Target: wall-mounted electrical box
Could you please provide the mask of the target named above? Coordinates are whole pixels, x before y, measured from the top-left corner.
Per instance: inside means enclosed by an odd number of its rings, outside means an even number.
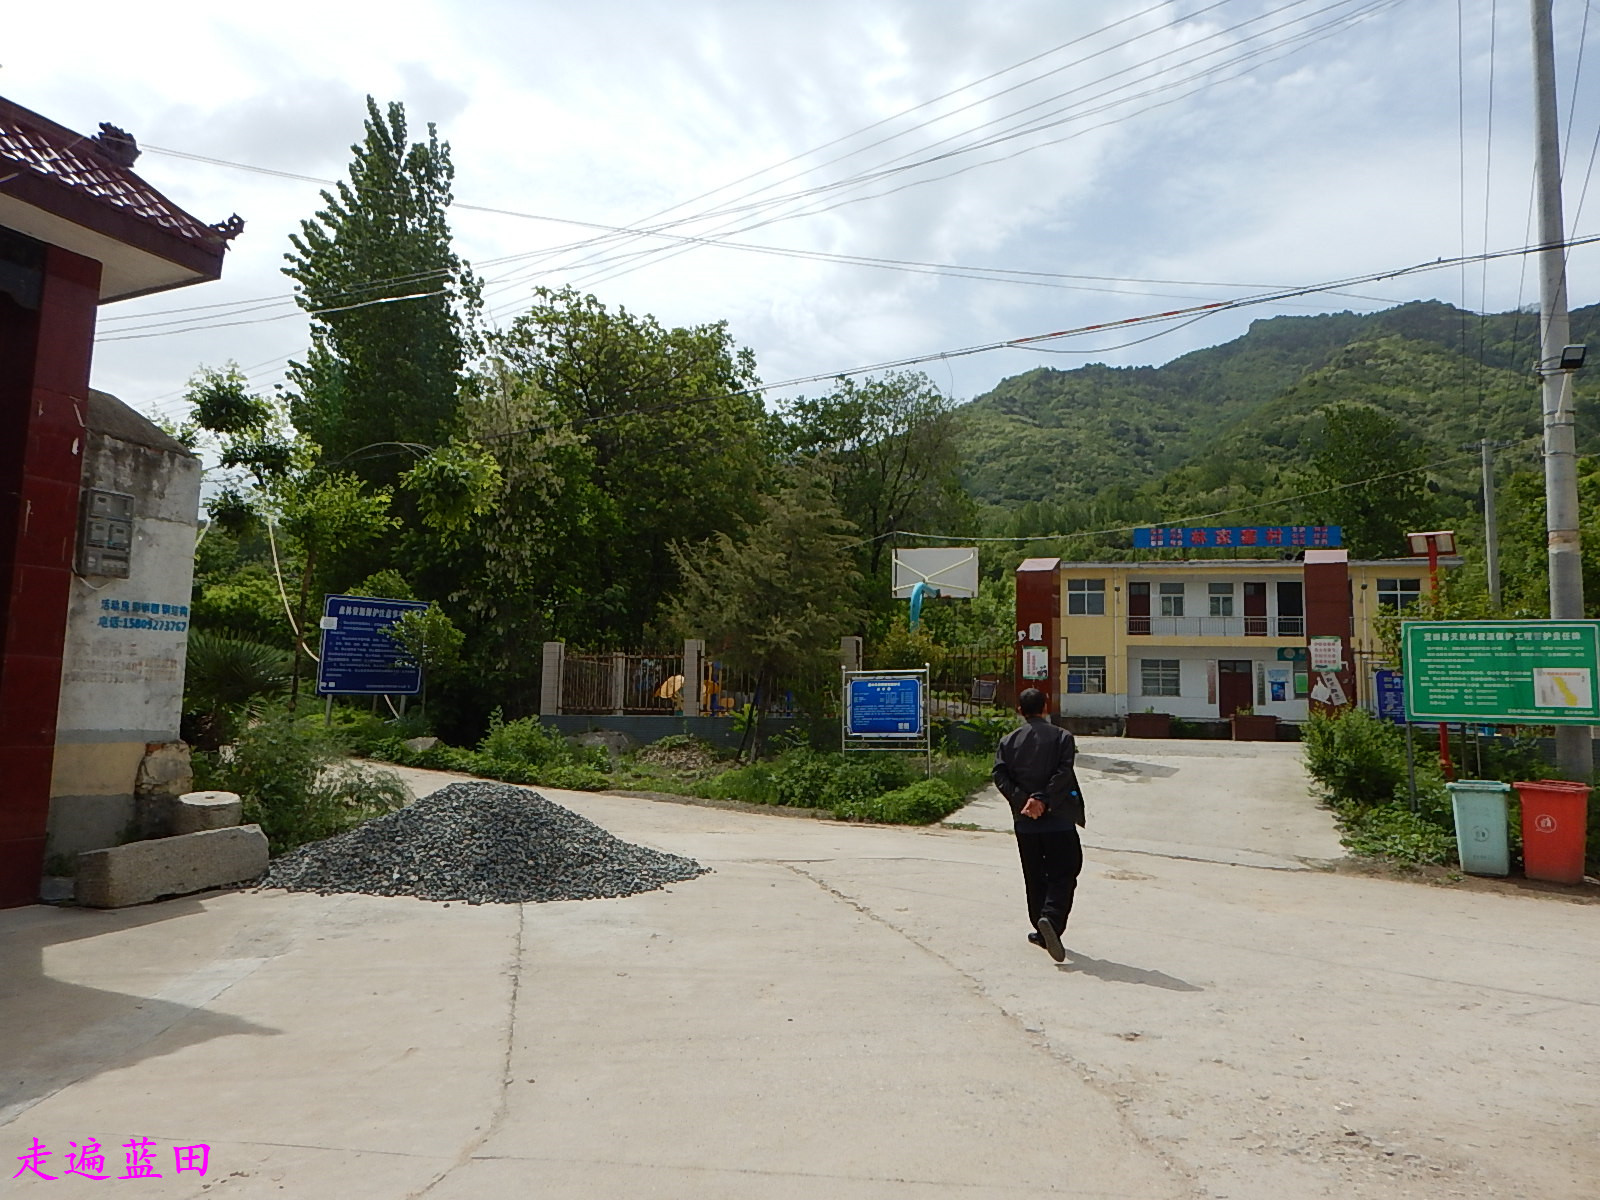
[[[129,577],[133,524],[133,495],[90,488],[84,491],[81,507],[81,525],[78,543],[77,566],[78,573],[86,576]]]

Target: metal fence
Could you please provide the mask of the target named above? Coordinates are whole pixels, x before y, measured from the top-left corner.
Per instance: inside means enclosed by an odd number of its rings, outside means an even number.
[[[796,717],[804,715],[823,718],[836,714],[839,685],[837,663],[823,662],[814,669],[772,681],[760,688],[754,672],[737,670],[708,654],[702,665],[702,713],[709,716],[730,715],[743,711],[746,706],[755,706],[765,716]]]
[[[938,649],[929,665],[930,719],[963,720],[976,715],[1008,712],[1015,706],[1017,690],[1014,677],[1014,646],[1003,643],[990,646],[975,646]],[[892,669],[906,664],[888,661],[881,653],[874,654],[870,649],[864,655],[864,666],[870,670]]]
[[[562,712],[582,714],[671,714],[678,710],[678,697],[683,684],[683,657],[680,651],[666,653],[628,652],[602,653],[567,653],[563,659],[561,703]]]
[[[584,652],[568,649],[561,655],[559,712],[568,714],[671,715],[695,706],[702,715],[731,717],[754,705],[764,716],[827,719],[838,716],[841,680],[837,657],[819,655],[815,667],[758,687],[754,672],[737,670],[711,652],[701,656],[697,681],[685,680],[685,657],[681,646],[670,651]],[[979,714],[1008,712],[1015,705],[1014,648],[1008,644],[939,649],[929,665],[929,715],[936,720],[962,720]],[[867,651],[862,665],[868,669],[890,669],[903,665]]]

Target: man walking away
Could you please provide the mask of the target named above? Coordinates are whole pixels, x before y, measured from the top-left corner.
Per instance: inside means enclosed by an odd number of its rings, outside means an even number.
[[[1045,948],[1056,962],[1063,962],[1067,954],[1061,939],[1071,910],[1083,859],[1077,827],[1085,825],[1085,807],[1073,767],[1076,752],[1074,735],[1043,717],[1047,699],[1042,691],[1028,687],[1018,697],[1018,711],[1026,724],[1003,737],[997,749],[992,780],[1012,808],[1032,931],[1028,940]]]

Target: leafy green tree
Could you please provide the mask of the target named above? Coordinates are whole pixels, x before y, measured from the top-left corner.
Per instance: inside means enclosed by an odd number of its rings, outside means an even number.
[[[784,435],[788,451],[818,458],[835,472],[834,488],[842,514],[862,532],[865,575],[876,582],[888,563],[888,535],[899,529],[955,533],[969,525],[975,512],[960,482],[960,449],[953,403],[921,372],[899,372],[861,381],[841,379],[826,397],[798,399],[786,409]]]
[[[474,435],[497,455],[503,471],[536,510],[556,552],[543,590],[550,633],[612,643],[640,638],[677,582],[671,542],[696,542],[739,527],[769,483],[770,425],[758,393],[753,355],[733,344],[724,323],[668,329],[648,316],[608,309],[594,297],[567,290],[537,292],[535,305],[490,344],[494,357],[486,384],[488,411],[499,417],[514,408],[527,414],[529,424],[492,433],[473,423]],[[529,529],[500,531],[527,538]]]
[[[453,250],[447,217],[453,174],[449,148],[430,123],[427,142],[409,142],[404,107],[392,102],[383,111],[369,95],[364,139],[353,148],[349,179],[322,193],[324,207],[293,236],[284,272],[295,282],[297,303],[312,316],[311,348],[303,361],[290,365],[291,411],[296,428],[319,444],[329,459],[373,483],[393,484],[408,461],[402,445],[434,446],[446,441],[456,412],[463,369],[473,345],[473,317],[479,305],[479,284]]]
[[[826,478],[814,469],[793,473],[779,492],[761,500],[761,515],[736,534],[722,533],[696,545],[672,544],[681,580],[670,607],[671,623],[681,635],[703,637],[716,654],[736,670],[752,672],[762,698],[781,683],[795,683],[824,668],[859,617],[853,601],[858,575],[851,552],[858,534],[840,512]],[[759,720],[759,704],[751,715]]]
[[[1407,531],[1430,528],[1424,451],[1398,419],[1377,409],[1357,404],[1338,404],[1324,411],[1324,433],[1312,460],[1313,476],[1317,489],[1331,489],[1315,498],[1315,506],[1329,524],[1342,525],[1344,541],[1354,558],[1383,558],[1405,553]]]
[[[387,631],[400,649],[420,666],[422,671],[421,707],[426,714],[429,682],[437,682],[440,676],[456,668],[460,664],[464,634],[436,602],[430,602],[426,609],[406,611]]]
[[[295,607],[296,650],[291,678],[290,699],[291,710],[298,695],[302,657],[310,658],[308,618],[311,599],[319,565],[357,549],[377,538],[397,522],[389,513],[391,495],[386,488],[370,493],[354,474],[316,472],[288,480],[274,497],[282,528],[294,542],[301,564]]]

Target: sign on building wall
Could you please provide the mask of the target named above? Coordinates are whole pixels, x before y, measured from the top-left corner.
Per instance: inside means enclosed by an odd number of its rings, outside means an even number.
[[[1469,721],[1591,725],[1600,723],[1600,621],[1403,622],[1402,633],[1405,709],[1412,721]]]
[[[325,599],[317,695],[417,695],[421,689],[421,667],[406,654],[387,631],[407,612],[427,610],[426,602],[329,594]]]
[[[1309,639],[1310,662],[1313,670],[1319,671],[1330,670],[1336,671],[1343,668],[1343,640],[1337,636],[1314,636]]]
[[[1133,547],[1153,549],[1168,548],[1331,548],[1342,546],[1342,526],[1289,526],[1225,527],[1160,527],[1138,528],[1133,531]]]
[[[1037,681],[1049,679],[1049,652],[1046,646],[1023,646],[1022,651],[1022,676],[1024,680]]]

